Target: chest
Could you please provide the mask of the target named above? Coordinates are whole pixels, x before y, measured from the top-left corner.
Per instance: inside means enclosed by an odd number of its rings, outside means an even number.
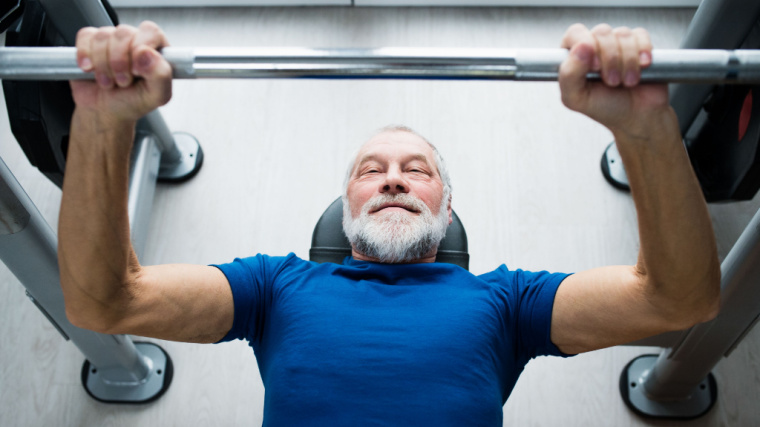
[[[316,365],[336,367],[333,376],[360,370],[365,376],[369,372],[429,376],[452,375],[472,379],[473,375],[498,377],[505,359],[511,352],[509,307],[487,290],[446,285],[397,286],[379,283],[362,281],[319,286],[287,287],[275,296],[266,320],[261,348],[258,352],[263,375],[265,369],[281,372],[313,371]]]

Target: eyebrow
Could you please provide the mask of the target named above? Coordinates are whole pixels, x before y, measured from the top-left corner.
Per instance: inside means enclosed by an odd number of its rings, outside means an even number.
[[[363,164],[370,161],[380,161],[380,156],[376,154],[370,153],[371,154],[364,155],[357,164],[357,168]],[[420,153],[414,154],[405,160],[406,162],[413,161],[421,161],[430,166],[426,156]]]

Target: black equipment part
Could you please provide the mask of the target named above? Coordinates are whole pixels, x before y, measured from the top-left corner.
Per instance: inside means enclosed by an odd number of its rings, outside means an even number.
[[[12,25],[22,16],[24,8],[24,0],[5,0],[0,6],[0,33],[2,33],[8,29]]]
[[[700,128],[695,132],[691,131],[685,135],[684,139],[688,149],[692,165],[699,180],[705,197],[708,202],[743,200],[751,200],[760,187],[760,152],[757,147],[760,140],[760,87],[738,86],[734,87],[720,86],[713,93],[695,122],[695,126]]]
[[[317,223],[313,232],[311,248],[309,252],[310,260],[320,263],[329,262],[341,264],[346,256],[352,256],[351,246],[343,230],[342,224],[343,212],[342,198],[338,197],[324,212]],[[435,262],[455,264],[469,271],[469,258],[467,236],[463,225],[457,214],[452,210],[453,222],[447,227],[446,235],[439,246]]]
[[[637,382],[638,378],[629,377],[629,371],[632,365],[641,359],[649,359],[656,360],[660,356],[656,354],[643,354],[631,360],[622,371],[619,381],[619,390],[626,406],[633,412],[642,417],[650,419],[689,420],[700,418],[711,410],[717,400],[717,383],[713,374],[709,373],[703,384],[700,385],[700,389],[704,390],[709,396],[709,403],[702,411],[688,415],[681,415],[682,410],[678,402],[658,402],[654,400],[650,401],[651,405],[646,409],[660,409],[653,413],[636,405],[641,402],[634,402],[631,395],[632,389],[645,386]]]
[[[62,187],[69,139],[69,129],[75,105],[71,93],[69,83],[65,81],[9,81],[3,80],[2,86],[12,132],[31,164],[36,167],[58,187]],[[27,0],[23,11],[23,15],[6,34],[6,46],[68,46],[55,26],[46,17],[45,10],[37,0]],[[118,22],[115,12],[106,0],[102,1],[112,21]]]
[[[62,187],[66,152],[68,145],[70,123],[74,107],[68,82],[29,82],[3,81],[2,83],[11,129],[30,162],[54,183]],[[44,8],[37,2],[31,1],[26,5],[21,21],[6,34],[6,46],[63,46],[63,40],[57,35],[57,31],[46,21]]]
[[[723,85],[716,86],[703,105],[696,118],[684,136],[684,140],[691,162],[702,188],[706,201],[714,202],[751,200],[760,188],[760,124],[760,86],[738,86]],[[749,49],[760,47],[760,22],[758,22],[742,44],[740,48]]]

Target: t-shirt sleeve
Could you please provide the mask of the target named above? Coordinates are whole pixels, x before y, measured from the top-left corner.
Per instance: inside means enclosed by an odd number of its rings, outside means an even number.
[[[518,324],[521,325],[519,338],[526,347],[535,351],[530,357],[545,355],[561,356],[566,357],[570,355],[562,353],[551,340],[551,322],[554,302],[557,290],[564,279],[570,275],[566,273],[532,272],[517,270],[517,284],[519,292],[519,305]]]
[[[560,351],[558,347],[551,341],[551,321],[554,302],[557,290],[564,279],[571,274],[565,273],[552,273],[545,271],[535,272],[520,270],[510,271],[503,265],[499,268],[506,276],[514,294],[512,319],[515,326],[516,340],[524,355],[530,358],[545,355],[567,357],[571,356]]]
[[[264,324],[264,320],[271,305],[274,281],[284,265],[296,256],[292,253],[285,257],[272,257],[260,254],[246,258],[236,258],[232,263],[212,265],[220,269],[227,278],[233,295],[234,313],[233,327],[218,343],[239,339],[246,339],[252,341],[260,338]]]

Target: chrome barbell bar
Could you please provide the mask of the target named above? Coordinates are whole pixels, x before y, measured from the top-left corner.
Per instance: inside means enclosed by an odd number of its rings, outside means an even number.
[[[300,48],[296,47],[220,48],[165,47],[161,53],[172,66],[174,79],[214,78],[330,78],[371,79],[376,78],[551,81],[557,80],[559,67],[569,53],[563,49],[420,48],[405,47],[391,48]],[[760,50],[660,50],[653,50],[651,65],[642,71],[641,80],[647,82],[698,83],[723,84],[727,83],[760,84]],[[59,80],[92,79],[94,75],[79,70],[76,61],[76,50],[72,47],[0,47],[0,80]],[[589,73],[587,77],[592,80],[599,80],[599,73]]]

